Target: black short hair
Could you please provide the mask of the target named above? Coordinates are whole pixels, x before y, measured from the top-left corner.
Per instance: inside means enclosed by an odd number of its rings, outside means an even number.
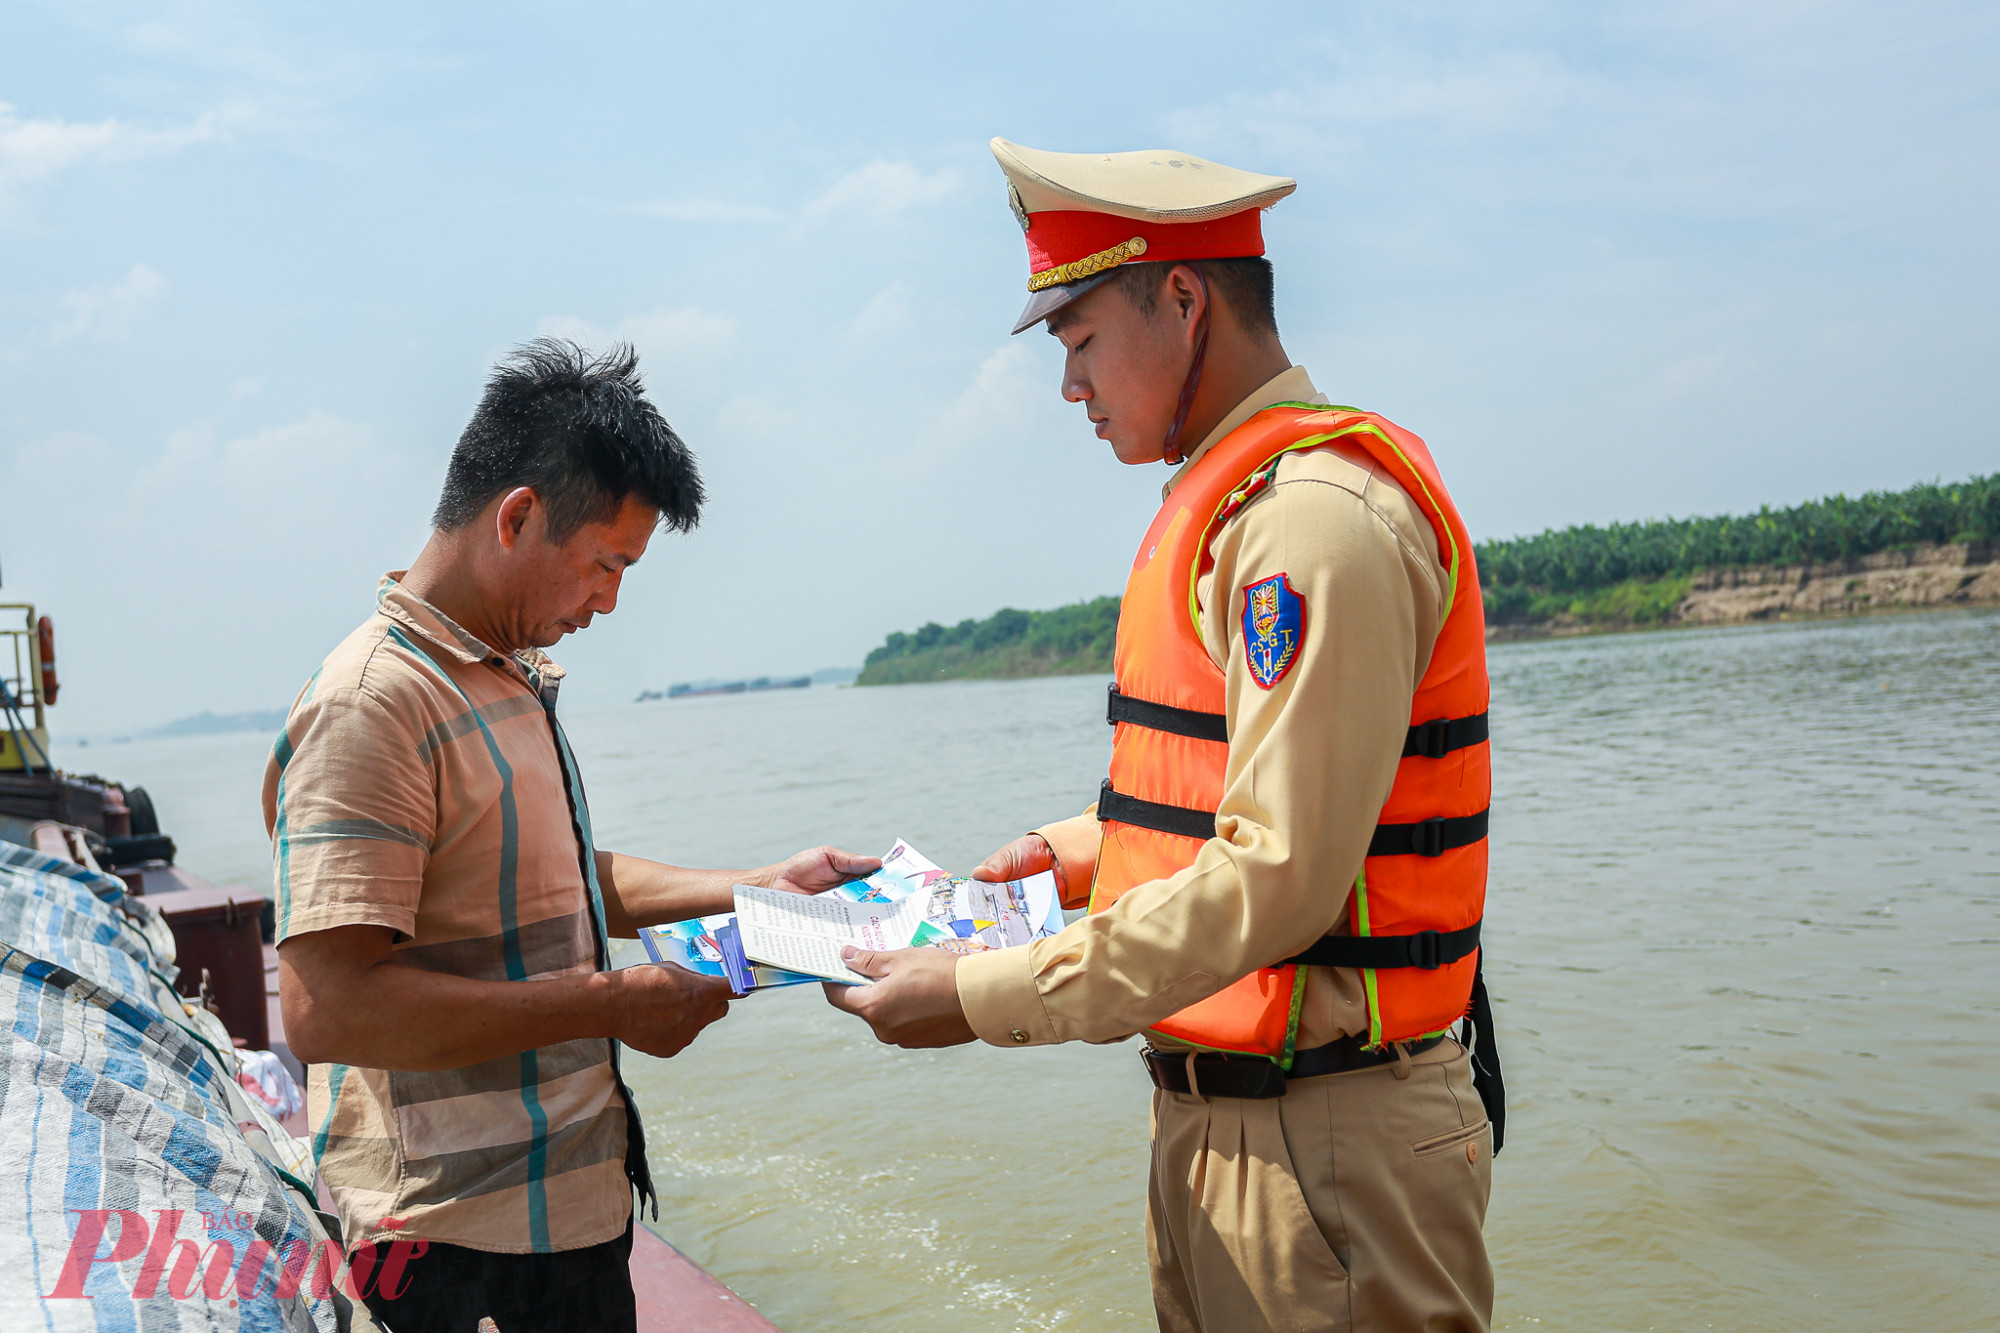
[[[1261,256],[1209,260],[1130,263],[1120,266],[1113,280],[1143,315],[1151,316],[1157,308],[1159,294],[1168,273],[1178,263],[1185,262],[1200,272],[1214,297],[1219,297],[1247,333],[1276,335],[1274,270],[1269,260]]]
[[[630,495],[660,512],[662,525],[682,533],[696,526],[705,495],[694,455],[645,395],[635,350],[623,343],[596,357],[569,339],[538,338],[515,349],[494,368],[474,414],[453,450],[433,522],[440,531],[454,531],[472,520],[496,497],[522,485],[531,488],[546,508],[549,540],[561,544],[586,523],[608,521]]]

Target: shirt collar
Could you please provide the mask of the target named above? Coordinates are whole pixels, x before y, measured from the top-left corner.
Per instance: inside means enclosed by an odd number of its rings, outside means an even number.
[[[1329,400],[1316,389],[1304,367],[1293,365],[1268,381],[1247,396],[1219,422],[1167,481],[1162,490],[1163,501],[1207,452],[1222,439],[1256,413],[1274,404],[1286,402],[1308,402],[1323,404]]]
[[[507,657],[468,632],[431,604],[407,589],[401,582],[408,570],[385,573],[377,587],[377,610],[426,639],[466,666],[488,661],[506,663]],[[512,660],[525,670],[536,689],[553,688],[566,672],[537,647],[515,652]]]

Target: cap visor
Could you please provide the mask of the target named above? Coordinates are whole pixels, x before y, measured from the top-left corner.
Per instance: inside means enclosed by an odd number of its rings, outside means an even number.
[[[1017,335],[1033,326],[1116,274],[1116,268],[1071,283],[1052,286],[1032,294],[1012,332]]]

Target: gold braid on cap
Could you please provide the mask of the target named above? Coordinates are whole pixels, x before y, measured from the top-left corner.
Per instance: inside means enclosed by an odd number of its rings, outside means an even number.
[[[1145,253],[1149,245],[1144,237],[1136,236],[1105,250],[1031,275],[1027,290],[1037,292],[1051,286],[1072,282],[1089,277],[1122,264]]]

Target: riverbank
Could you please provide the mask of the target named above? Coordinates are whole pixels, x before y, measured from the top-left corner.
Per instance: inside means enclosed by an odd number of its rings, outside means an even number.
[[[933,622],[912,633],[891,633],[882,646],[870,653],[855,683],[862,686],[917,683],[951,679],[1007,679],[1101,673],[1110,671],[1121,599],[1106,596],[1046,611],[1024,611],[1007,607],[984,621],[968,619],[948,628]]]
[[[1632,580],[1567,600],[1541,598],[1523,615],[1489,614],[1489,638],[1518,639],[1680,626],[1712,626],[1861,615],[1890,611],[2000,606],[2000,540],[1919,545],[1840,560],[1715,569],[1659,580]]]

